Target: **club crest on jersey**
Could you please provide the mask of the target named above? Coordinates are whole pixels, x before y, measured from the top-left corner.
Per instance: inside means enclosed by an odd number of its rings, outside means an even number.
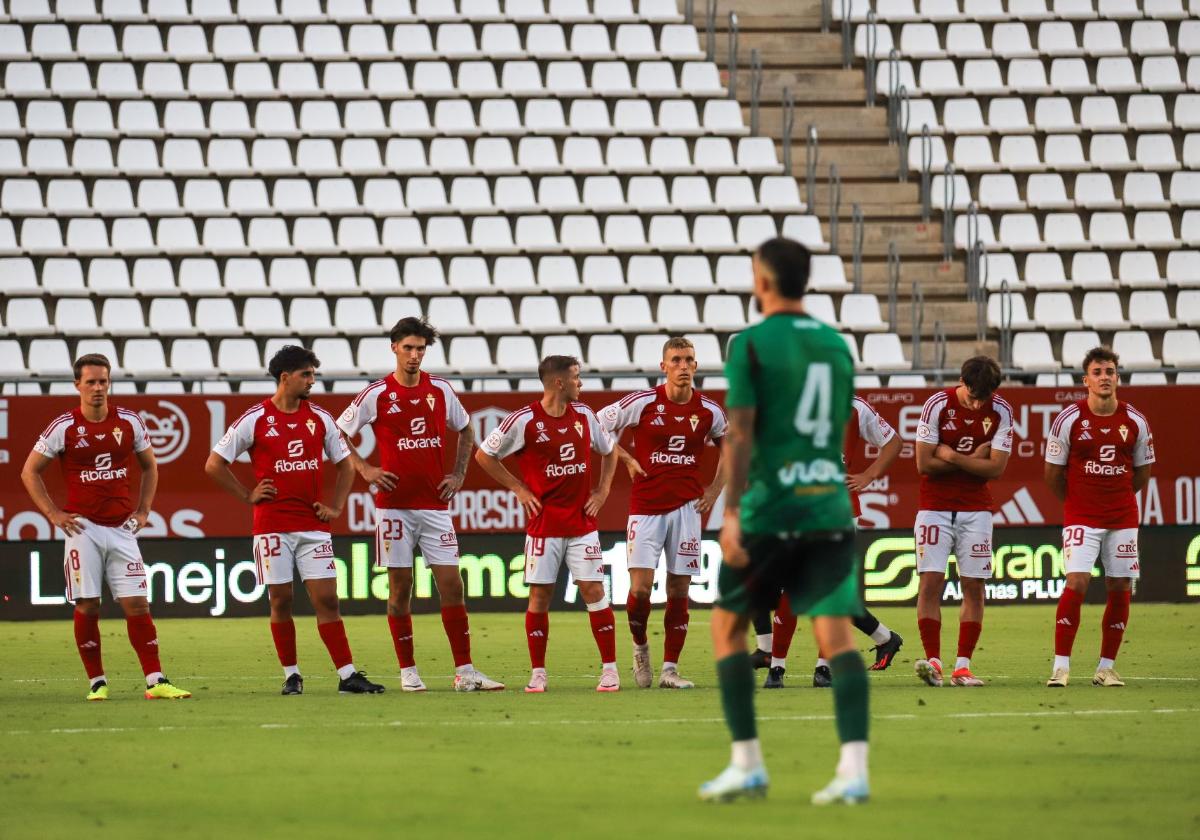
[[[387,414],[397,414],[401,413],[401,407],[397,404],[393,404],[388,408]]]
[[[688,418],[692,430],[696,432],[700,419],[698,415],[694,414]]]
[[[427,394],[425,398],[431,412],[435,407],[436,401],[433,394]]]
[[[113,428],[112,434],[114,439],[118,445],[121,445],[123,438],[123,430],[118,426]]]
[[[982,427],[985,434],[989,432],[993,422],[990,417],[985,417],[982,422]]]
[[[308,430],[310,434],[315,434],[316,430],[316,422],[310,418],[306,421],[305,425]]]
[[[1129,430],[1127,425],[1122,424],[1118,430],[1123,442],[1127,440]]]
[[[583,425],[581,421],[577,421],[573,424],[576,432],[578,436],[583,437]]]

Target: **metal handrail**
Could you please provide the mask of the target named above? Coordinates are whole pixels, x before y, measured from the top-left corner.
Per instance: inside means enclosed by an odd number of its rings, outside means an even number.
[[[978,210],[978,206],[973,200],[968,206],[967,214],[966,235],[967,249],[973,243],[980,238],[980,226]],[[948,237],[944,234],[943,238],[944,242],[948,241],[949,245],[944,250],[944,260],[948,262],[952,253],[955,238],[952,230]]]
[[[852,255],[853,277],[853,289],[855,293],[861,293],[863,278],[863,250],[865,235],[864,215],[859,204],[855,202],[852,206],[853,236],[853,250]]]
[[[912,311],[911,315],[912,325],[911,345],[912,349],[912,365],[913,369],[921,367],[921,335],[924,320],[923,295],[919,282],[914,281],[912,288],[912,295],[911,299]]]
[[[851,4],[844,2],[843,6],[842,29],[841,33],[842,39],[842,45],[843,67],[847,69],[851,67],[852,59],[852,50],[853,36],[851,22]]]
[[[839,254],[839,225],[841,194],[841,178],[836,164],[831,164],[829,171],[830,232],[831,253],[835,255]]]
[[[866,105],[873,107],[875,103],[876,94],[874,80],[876,72],[876,58],[875,53],[878,42],[878,26],[876,20],[876,14],[874,10],[870,10],[867,16],[865,69],[866,77]]]
[[[887,261],[888,273],[888,316],[889,332],[896,333],[898,325],[898,288],[900,280],[900,258],[897,243],[893,240],[888,243]]]
[[[782,137],[784,170],[789,177],[793,176],[792,159],[792,139],[795,117],[795,103],[790,87],[784,87],[783,92],[783,125]]]
[[[728,74],[729,98],[736,100],[737,96],[738,54],[739,30],[737,12],[729,12],[729,31],[728,35],[729,45],[729,67]]]
[[[898,163],[899,177],[901,181],[907,182],[909,177],[908,149],[909,131],[909,124],[911,116],[911,105],[906,85],[900,85],[897,91],[897,113],[895,131],[895,141],[898,147]],[[900,117],[901,111],[904,115]]]
[[[1000,329],[999,352],[1001,364],[1012,365],[1012,304],[1011,297],[1012,293],[1007,278],[1001,282],[1000,292],[1001,296],[1000,307]]]
[[[943,186],[943,260],[948,262],[953,252],[954,242],[953,228],[954,224],[954,203],[956,199],[956,187],[954,181],[954,165],[947,160],[943,170],[944,181]]]
[[[715,61],[716,39],[715,30],[715,26],[717,6],[717,0],[708,0],[706,12],[706,19],[705,23],[706,31],[706,60],[710,62]]]
[[[832,4],[833,0],[821,0],[821,31],[828,34],[832,20]]]
[[[898,51],[893,47],[889,52],[887,60],[888,76],[887,120],[889,125],[897,120],[898,94],[901,83]],[[867,77],[867,104],[873,104],[877,83],[875,78]]]
[[[934,326],[934,348],[935,366],[939,369],[938,378],[938,385],[940,386],[944,384],[941,371],[945,369],[947,353],[947,340],[944,327],[942,321],[938,320]]]
[[[928,124],[923,124],[920,139],[921,163],[921,176],[920,187],[922,222],[929,223],[931,216],[931,182],[932,152],[932,138]]]
[[[752,48],[751,53],[750,85],[751,105],[751,124],[750,128],[751,134],[757,136],[760,128],[760,98],[764,75],[761,54],[759,48]]]
[[[815,206],[815,184],[816,170],[819,158],[819,142],[817,130],[815,124],[809,124],[807,131],[806,148],[806,202],[809,207]]]
[[[986,244],[978,239],[974,244],[974,252],[971,260],[975,265],[974,271],[976,291],[975,301],[976,305],[977,333],[977,341],[983,341],[986,337],[986,312],[987,306],[986,279],[988,270],[986,257],[987,253]]]

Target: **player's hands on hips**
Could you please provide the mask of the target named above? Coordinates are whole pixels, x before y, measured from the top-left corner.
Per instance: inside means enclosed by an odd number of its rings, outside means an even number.
[[[341,515],[341,510],[329,507],[319,502],[313,504],[313,509],[318,519],[323,522],[329,522]]]
[[[856,492],[860,492],[866,489],[875,478],[866,471],[846,476],[846,483],[848,490]]]
[[[700,514],[704,514],[711,510],[715,504],[721,493],[722,488],[710,486],[696,502],[696,509]]]
[[[391,491],[398,485],[398,476],[379,467],[370,465],[366,465],[361,472],[362,477],[370,484],[374,484],[386,491]],[[445,500],[450,496],[443,496]]]
[[[739,513],[726,508],[719,539],[723,557],[722,562],[732,568],[745,568],[749,562],[749,556],[742,544],[741,537],[741,526]]]
[[[138,533],[147,526],[150,513],[150,511],[137,510],[131,515],[130,520],[134,524],[131,530],[134,534]]]
[[[248,503],[253,504],[257,504],[261,502],[274,500],[277,491],[272,479],[265,478],[258,483],[250,493],[248,499]]]
[[[439,497],[444,501],[450,500],[458,491],[462,486],[464,482],[464,476],[452,473],[445,476],[438,486]]]
[[[585,513],[590,517],[596,517],[603,506],[607,498],[608,492],[597,489],[591,493],[585,506]]]
[[[78,521],[79,515],[74,513],[65,512],[60,510],[50,514],[48,518],[53,526],[62,530],[69,536],[74,536],[83,532],[84,528],[83,524]]]
[[[541,502],[532,492],[528,487],[523,485],[516,490],[517,499],[524,509],[527,517],[532,518],[536,516],[541,512],[542,506]]]

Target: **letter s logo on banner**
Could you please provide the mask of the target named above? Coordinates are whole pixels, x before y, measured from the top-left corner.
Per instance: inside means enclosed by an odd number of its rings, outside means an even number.
[[[161,415],[149,410],[143,409],[138,412],[146,428],[156,460],[160,465],[174,461],[186,450],[190,440],[190,425],[185,411],[177,404],[161,399],[157,404],[166,414]]]

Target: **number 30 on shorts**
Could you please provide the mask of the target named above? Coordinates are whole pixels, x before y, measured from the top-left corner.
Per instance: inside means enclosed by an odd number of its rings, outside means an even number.
[[[916,528],[916,536],[917,544],[922,546],[939,544],[940,540],[940,526],[937,524],[918,524]]]

